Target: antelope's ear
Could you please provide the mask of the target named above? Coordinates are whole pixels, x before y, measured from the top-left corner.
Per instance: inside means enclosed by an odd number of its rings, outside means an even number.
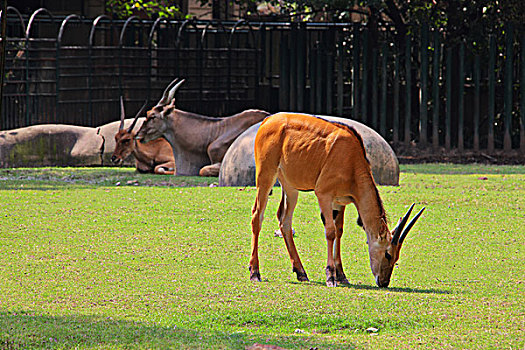
[[[173,112],[175,108],[174,106],[170,104],[171,105],[166,106],[166,107],[160,114],[160,118],[164,119],[168,117],[167,116]],[[174,99],[171,101],[174,102]]]

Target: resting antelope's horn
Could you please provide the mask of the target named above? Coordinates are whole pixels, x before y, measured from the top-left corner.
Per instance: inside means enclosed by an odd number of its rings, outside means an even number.
[[[171,89],[168,96],[168,101],[172,101],[176,92],[185,81],[185,79],[182,79],[173,87]]]
[[[130,133],[133,129],[134,128],[139,117],[143,113],[146,108],[147,105],[149,101],[147,98],[145,102],[139,111],[134,118],[134,119],[131,125],[128,129],[127,132]]]
[[[121,111],[120,120],[121,121],[119,126],[119,130],[121,130],[124,128],[125,112],[123,98],[124,97],[120,96],[120,113]]]
[[[170,91],[175,84],[179,81],[179,78],[176,78],[167,86],[163,93],[162,97],[157,104],[157,106],[163,106],[167,104],[170,100],[169,98],[168,100],[168,96],[170,92]]]

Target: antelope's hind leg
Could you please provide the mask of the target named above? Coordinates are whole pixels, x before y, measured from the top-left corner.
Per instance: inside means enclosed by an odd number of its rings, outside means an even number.
[[[345,207],[343,206],[340,210],[336,211],[334,209],[334,219],[336,230],[336,235],[334,245],[334,256],[336,275],[336,282],[343,284],[349,284],[349,283],[343,271],[343,268],[341,254],[341,238],[343,233],[344,215]]]
[[[293,235],[292,224],[293,212],[297,203],[298,197],[298,191],[287,184],[283,178],[279,175],[279,179],[282,189],[282,197],[278,213],[279,225],[281,231],[289,254],[293,269],[296,274],[298,282],[309,281],[300,259],[294,242]]]

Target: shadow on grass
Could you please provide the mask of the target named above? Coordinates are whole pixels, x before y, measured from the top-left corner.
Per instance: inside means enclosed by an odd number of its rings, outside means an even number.
[[[374,285],[368,285],[346,284],[340,284],[336,287],[341,288],[345,288],[359,290],[379,290],[387,292],[400,292],[404,293],[425,294],[453,294],[453,292],[446,290],[435,289],[431,288],[430,289],[408,288],[395,287],[393,288],[380,288]],[[313,281],[308,282],[308,284],[313,285],[325,287],[327,288],[325,282]],[[301,284],[305,282],[292,281],[291,284]]]
[[[319,345],[333,349],[342,349],[339,344],[335,344],[330,341],[322,340],[322,344],[315,344],[316,340],[305,337],[287,336],[280,336],[276,337],[252,335],[242,331],[230,334],[205,330],[193,330],[183,329],[175,326],[165,327],[154,323],[142,322],[131,320],[113,319],[109,317],[82,315],[61,316],[41,315],[25,311],[23,312],[0,312],[0,349],[11,350],[33,348],[59,349],[80,348],[142,349],[245,349],[255,343],[276,345],[289,349],[301,349]],[[356,348],[348,344],[344,348]]]
[[[177,349],[181,348],[238,349],[244,349],[248,340],[236,334],[231,336],[214,334],[209,334],[172,327],[164,327],[154,324],[143,323],[130,320],[115,320],[108,318],[81,315],[63,316],[36,315],[29,312],[19,313],[15,312],[9,313],[1,312],[0,317],[0,327],[3,331],[0,335],[0,349],[51,348],[97,347],[102,348],[170,348]]]

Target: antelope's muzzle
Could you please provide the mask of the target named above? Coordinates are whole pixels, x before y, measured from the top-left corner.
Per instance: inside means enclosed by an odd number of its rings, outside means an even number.
[[[376,284],[381,288],[387,288],[389,284],[390,280],[391,279],[380,279],[378,275],[376,278]]]

